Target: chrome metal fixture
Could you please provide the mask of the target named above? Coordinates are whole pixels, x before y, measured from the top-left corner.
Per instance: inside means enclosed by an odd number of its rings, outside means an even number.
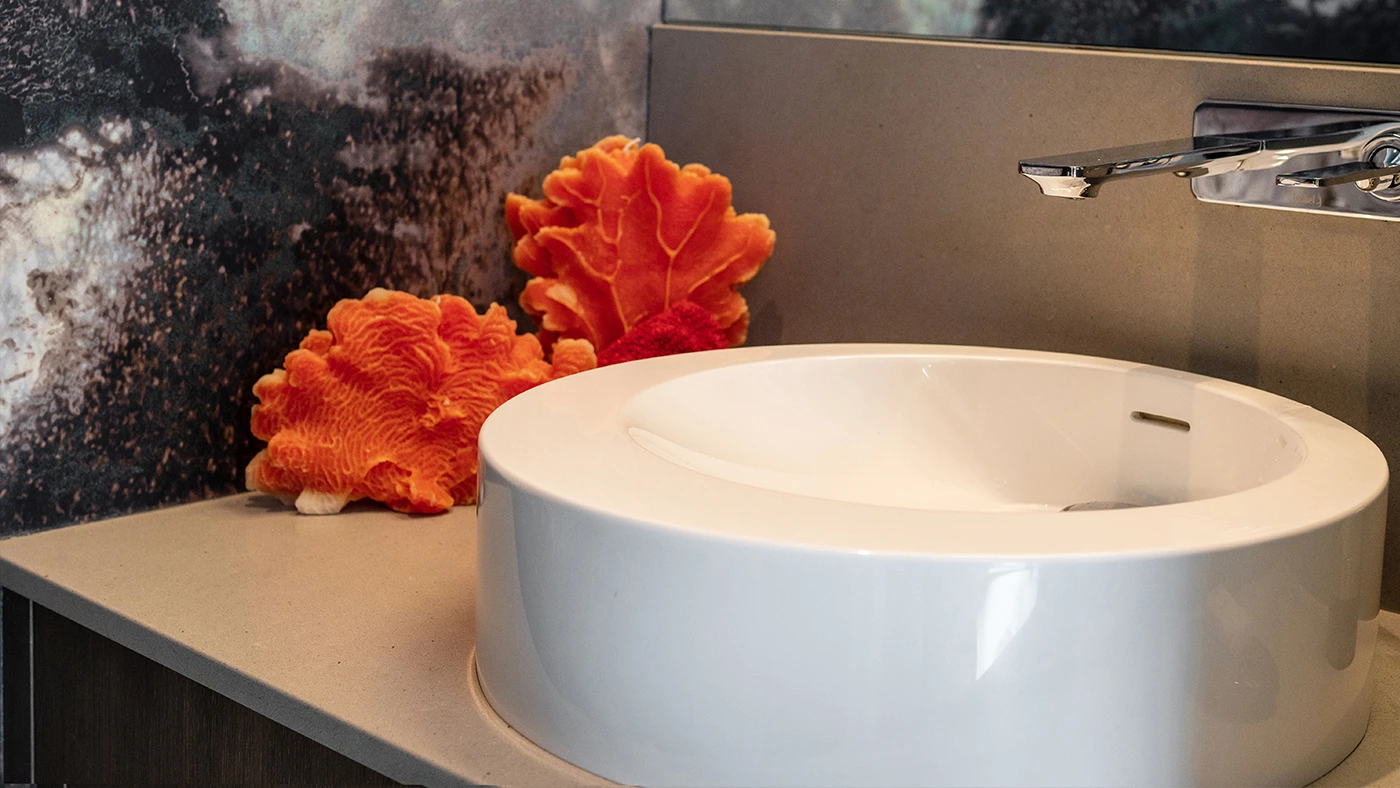
[[[1022,160],[1018,171],[1036,182],[1045,195],[1077,199],[1094,197],[1104,182],[1165,172],[1191,179],[1193,193],[1202,201],[1400,220],[1400,112],[1266,105],[1231,102],[1205,102],[1195,109],[1192,138]]]

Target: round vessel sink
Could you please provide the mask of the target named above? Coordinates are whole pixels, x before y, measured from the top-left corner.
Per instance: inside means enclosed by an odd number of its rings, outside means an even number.
[[[1309,407],[1241,385],[1140,364],[1052,353],[943,346],[835,345],[750,348],[672,356],[599,369],[534,388],[499,407],[481,430],[476,662],[483,691],[503,720],[548,751],[611,780],[648,786],[1303,785],[1341,761],[1363,736],[1369,715],[1388,473],[1381,452],[1359,432]]]

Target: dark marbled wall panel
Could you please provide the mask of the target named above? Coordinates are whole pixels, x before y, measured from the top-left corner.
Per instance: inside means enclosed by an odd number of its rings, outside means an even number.
[[[615,131],[639,135],[643,127],[647,24],[660,14],[657,3],[628,0],[598,10],[585,0],[374,2],[223,0],[0,0],[0,534],[38,529],[238,491],[245,464],[258,447],[247,428],[252,382],[272,369],[337,300],[380,286],[513,304],[524,279],[510,266],[502,210],[505,192],[530,188],[566,154]]]
[[[667,0],[665,14],[671,22],[698,22],[806,29],[823,29],[1236,54],[1387,63],[1400,63],[1400,0],[808,0],[799,4],[783,0]]]
[[[983,0],[974,36],[1013,40],[1353,61],[1400,63],[1400,40],[1393,34],[1400,29],[1400,2],[1393,0],[1112,0]]]

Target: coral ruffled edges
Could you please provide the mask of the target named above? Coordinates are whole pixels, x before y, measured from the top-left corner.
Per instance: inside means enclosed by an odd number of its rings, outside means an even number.
[[[484,419],[505,400],[543,382],[597,366],[593,348],[587,341],[560,341],[554,346],[552,363],[544,361],[542,346],[533,335],[516,336],[515,324],[497,304],[481,315],[463,298],[443,294],[427,300],[405,293],[375,289],[360,300],[342,300],[328,313],[328,331],[313,330],[285,359],[285,367],[262,377],[253,388],[261,403],[253,407],[252,432],[269,445],[247,466],[247,487],[275,495],[306,513],[334,513],[350,501],[369,497],[402,512],[430,513],[475,501],[478,468],[477,437]]]
[[[614,136],[561,161],[560,167],[543,182],[544,199],[534,200],[512,193],[506,200],[506,218],[515,239],[514,261],[532,276],[519,301],[541,327],[541,341],[549,349],[557,338],[585,339],[601,351],[646,320],[688,300],[708,312],[731,346],[741,344],[746,337],[749,309],[735,288],[750,280],[772,253],[775,236],[765,215],[736,213],[731,204],[731,182],[698,164],[680,167],[666,159],[661,147]]]
[[[531,274],[520,303],[541,327],[540,336],[520,335],[502,307],[493,304],[482,316],[462,297],[442,295],[427,299],[377,288],[360,300],[341,300],[328,314],[328,331],[313,330],[280,368],[256,382],[251,431],[269,444],[246,468],[247,487],[272,494],[308,514],[334,514],[350,501],[369,497],[402,512],[431,513],[475,501],[479,462],[477,442],[481,425],[498,405],[533,386],[599,365],[741,344],[747,335],[748,308],[736,288],[751,279],[773,251],[775,236],[765,215],[735,213],[729,180],[697,164],[680,167],[666,159],[660,147],[613,136],[563,161],[544,182],[542,200],[510,194],[505,207],[516,265]]]

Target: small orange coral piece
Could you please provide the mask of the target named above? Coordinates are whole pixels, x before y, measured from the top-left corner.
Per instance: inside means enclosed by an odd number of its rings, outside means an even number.
[[[518,266],[534,276],[521,295],[521,304],[539,323],[546,346],[556,337],[587,339],[600,351],[644,320],[686,300],[709,310],[732,346],[743,343],[747,333],[748,307],[735,288],[751,279],[771,253],[776,238],[762,214],[735,215],[729,180],[696,163],[680,167],[666,159],[661,147],[614,136],[561,161],[560,167],[544,180],[542,201],[511,193],[507,198],[506,217],[516,241],[513,258]]]
[[[463,298],[443,294],[426,301],[406,293],[374,289],[361,300],[342,300],[328,313],[328,331],[313,330],[285,359],[285,367],[262,377],[252,389],[261,402],[252,409],[252,432],[269,445],[247,467],[248,488],[269,492],[307,512],[335,512],[348,501],[369,497],[402,512],[436,512],[475,501],[478,466],[477,437],[487,415],[509,398],[543,382],[597,366],[593,349],[586,341],[560,342],[554,349],[553,364],[544,361],[542,347],[533,335],[518,336],[504,308],[493,304],[482,316]]]

